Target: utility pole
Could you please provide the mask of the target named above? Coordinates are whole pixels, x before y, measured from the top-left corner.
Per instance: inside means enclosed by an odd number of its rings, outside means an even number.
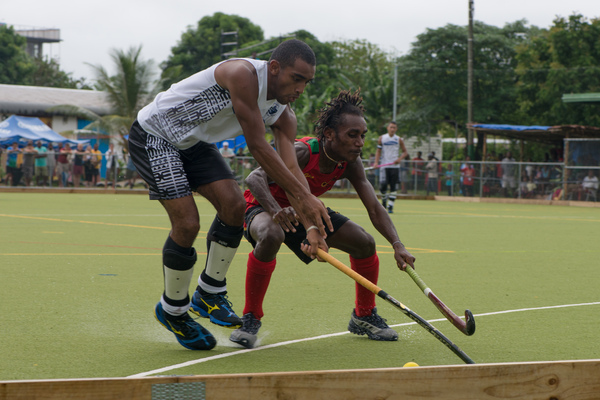
[[[394,66],[394,76],[393,97],[393,113],[392,120],[396,122],[397,104],[397,82],[398,68],[397,61]]]
[[[474,0],[469,0],[469,14],[468,37],[468,88],[467,111],[467,120],[468,124],[473,123],[473,24],[474,4]],[[474,160],[474,134],[473,129],[468,126],[467,149],[468,155]]]

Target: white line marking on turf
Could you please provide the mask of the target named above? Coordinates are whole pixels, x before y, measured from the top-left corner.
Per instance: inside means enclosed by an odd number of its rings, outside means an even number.
[[[203,358],[169,366],[129,376],[126,378],[138,378],[161,373],[202,363],[256,351],[264,350],[303,342],[329,338],[349,334],[347,331],[300,339],[281,342],[252,349],[244,349],[236,351]],[[592,302],[590,303],[585,303],[549,306],[500,311],[477,314],[473,315],[476,317],[496,315],[519,312],[543,310],[583,306],[600,305],[600,302]],[[409,322],[400,324],[390,325],[392,327],[398,327],[411,325],[415,325],[417,322]],[[445,318],[431,319],[427,322],[434,322],[447,321]]]

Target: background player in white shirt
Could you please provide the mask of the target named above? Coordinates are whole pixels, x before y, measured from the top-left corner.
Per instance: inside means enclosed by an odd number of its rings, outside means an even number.
[[[387,209],[389,213],[393,213],[394,204],[397,194],[397,185],[400,181],[399,167],[402,160],[408,157],[408,153],[402,139],[396,134],[397,130],[397,126],[396,122],[392,121],[387,125],[387,133],[379,137],[375,159],[375,167],[382,165],[387,165],[380,167],[379,181],[383,207]]]

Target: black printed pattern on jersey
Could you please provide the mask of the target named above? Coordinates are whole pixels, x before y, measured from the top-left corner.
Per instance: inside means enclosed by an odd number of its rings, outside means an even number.
[[[190,186],[185,173],[183,165],[176,148],[171,145],[160,138],[149,135],[147,136],[146,147],[148,156],[156,186],[162,199],[174,199],[191,194]]]
[[[167,112],[153,115],[147,122],[155,132],[162,132],[167,140],[173,143],[177,143],[184,139],[191,130],[202,123],[208,122],[219,112],[225,108],[230,104],[231,97],[229,92],[218,85],[215,85],[203,91],[193,98],[189,99],[182,103],[169,109]]]

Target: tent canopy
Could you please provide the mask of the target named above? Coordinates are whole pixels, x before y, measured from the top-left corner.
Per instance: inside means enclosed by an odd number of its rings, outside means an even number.
[[[78,144],[79,143],[89,143],[89,140],[75,140],[66,138],[54,131],[38,118],[18,116],[13,115],[0,123],[0,144],[9,144],[15,141],[26,141],[30,140],[35,141]]]
[[[497,124],[482,124],[474,123],[469,125],[474,131],[486,134],[509,139],[520,140],[531,142],[537,142],[555,145],[562,145],[565,138],[600,138],[600,128],[590,126],[568,125],[546,126],[501,125]]]

